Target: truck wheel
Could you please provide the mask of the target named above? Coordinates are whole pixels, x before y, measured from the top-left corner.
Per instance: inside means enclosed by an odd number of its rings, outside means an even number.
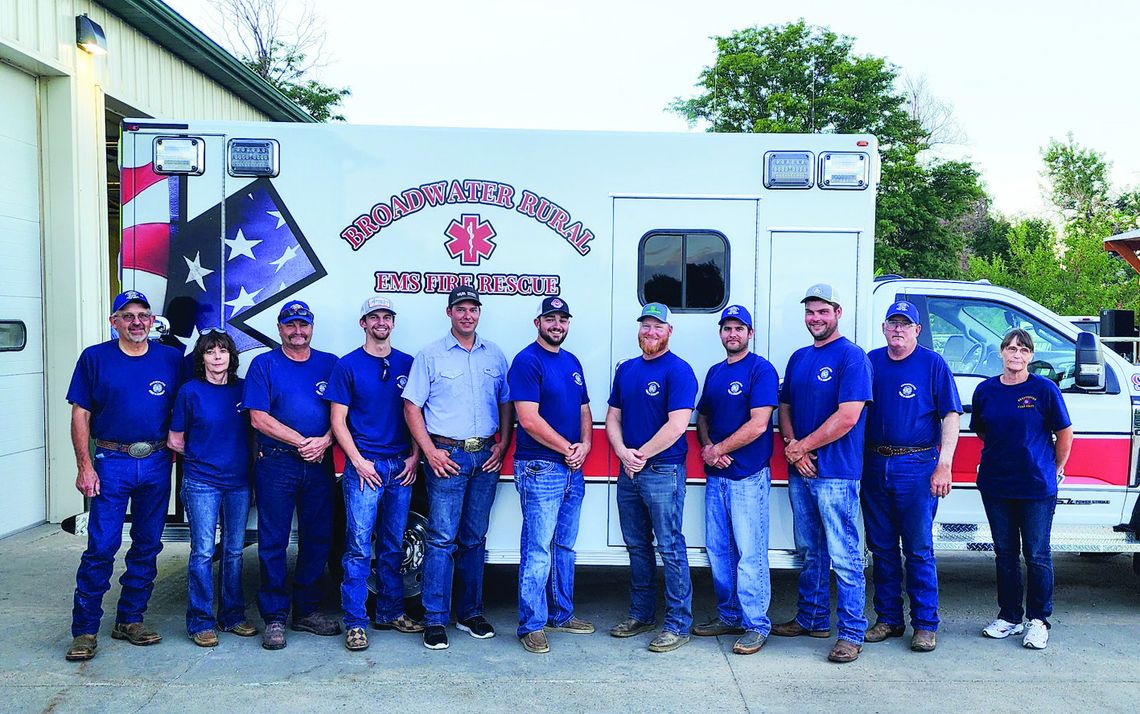
[[[408,521],[404,536],[404,558],[400,571],[404,581],[404,599],[417,597],[421,592],[423,577],[423,565],[426,547],[427,523],[427,518],[414,510],[409,512]]]

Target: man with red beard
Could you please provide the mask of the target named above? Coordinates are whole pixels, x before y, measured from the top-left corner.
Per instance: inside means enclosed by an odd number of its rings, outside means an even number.
[[[617,502],[622,534],[629,554],[631,607],[628,618],[609,630],[613,637],[629,637],[655,629],[656,610],[654,538],[664,565],[666,610],[663,629],[648,646],[651,652],[673,651],[689,641],[692,590],[685,539],[681,531],[686,479],[685,463],[687,444],[684,437],[695,403],[698,382],[690,365],[667,349],[672,330],[666,305],[649,302],[640,313],[638,339],[643,355],[620,363],[614,378],[606,420],[606,434],[621,464],[617,487]]]
[[[793,513],[795,543],[803,558],[796,618],[772,627],[772,635],[828,638],[830,633],[829,570],[836,572],[838,639],[827,659],[841,663],[854,661],[862,649],[867,622],[864,615],[865,584],[857,524],[867,403],[872,400],[872,370],[864,350],[839,334],[838,322],[842,314],[840,299],[831,285],[819,284],[810,287],[803,299],[806,326],[814,343],[796,351],[789,360],[779,401],[779,422],[789,468],[789,495]]]

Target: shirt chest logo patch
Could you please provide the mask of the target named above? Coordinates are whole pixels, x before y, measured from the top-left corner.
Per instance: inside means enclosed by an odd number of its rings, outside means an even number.
[[[161,396],[165,394],[167,387],[166,383],[160,380],[153,380],[148,386],[148,392],[154,396]]]
[[[408,380],[408,376],[402,375],[396,378],[397,386],[401,389],[405,388]]]
[[[1017,399],[1017,409],[1032,409],[1036,408],[1036,402],[1037,400],[1035,396],[1024,396]]]
[[[650,381],[647,385],[645,389],[645,394],[652,397],[660,395],[661,389],[659,382],[654,381]]]
[[[828,382],[834,377],[834,369],[828,366],[825,366],[820,368],[817,374],[817,380],[821,382]]]
[[[903,383],[899,388],[898,395],[906,399],[914,398],[917,393],[917,389],[915,385],[910,383]]]
[[[572,375],[573,380],[576,385],[581,386],[583,385],[583,377],[579,372],[575,371]]]
[[[741,395],[743,392],[743,384],[739,381],[734,381],[729,384],[728,389],[728,394],[735,396]]]
[[[315,384],[315,392],[317,396],[323,396],[327,387],[327,381],[320,381]]]

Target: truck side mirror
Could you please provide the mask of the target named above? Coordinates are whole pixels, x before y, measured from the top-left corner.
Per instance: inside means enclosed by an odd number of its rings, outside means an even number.
[[[1075,383],[1078,388],[1090,390],[1103,390],[1105,386],[1105,370],[1103,350],[1102,345],[1097,336],[1092,333],[1081,331],[1077,338],[1075,349]]]

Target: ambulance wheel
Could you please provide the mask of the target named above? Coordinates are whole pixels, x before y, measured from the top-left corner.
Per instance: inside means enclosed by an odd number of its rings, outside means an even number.
[[[409,514],[407,526],[404,535],[404,559],[400,570],[404,583],[404,595],[405,599],[418,597],[422,591],[423,577],[423,566],[426,547],[427,529],[427,518],[413,509]]]

